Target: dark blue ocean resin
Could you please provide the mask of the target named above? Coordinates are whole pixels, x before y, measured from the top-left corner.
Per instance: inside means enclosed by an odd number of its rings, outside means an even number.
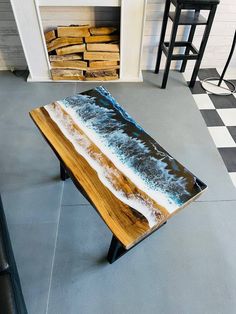
[[[150,136],[144,130],[117,102],[112,96],[104,87],[101,86],[94,89],[66,98],[59,102],[68,109],[72,110],[77,118],[90,130],[96,133],[98,139],[101,145],[109,150],[121,163],[127,167],[146,185],[148,189],[162,193],[179,207],[183,205],[189,200],[206,188],[205,184],[197,178],[166,151]],[[95,143],[99,148],[99,143]]]

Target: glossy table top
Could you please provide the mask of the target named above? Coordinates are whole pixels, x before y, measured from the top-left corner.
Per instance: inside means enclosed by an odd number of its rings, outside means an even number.
[[[180,209],[184,207],[197,197],[206,189],[206,185],[176,160],[138,125],[130,115],[121,107],[107,90],[101,86],[91,90],[75,95],[34,110],[30,114],[36,124],[61,161],[65,164],[72,179],[76,185],[86,196],[119,241],[128,249],[140,241],[160,226]]]

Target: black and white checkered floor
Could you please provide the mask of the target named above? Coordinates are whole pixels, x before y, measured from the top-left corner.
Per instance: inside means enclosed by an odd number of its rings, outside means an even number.
[[[195,85],[191,90],[196,103],[204,119],[215,144],[219,151],[226,166],[230,176],[236,188],[236,94],[228,96],[220,96],[209,94],[203,89],[199,81],[211,77],[219,77],[219,74],[216,69],[199,69],[198,79]],[[185,78],[188,82],[189,77],[185,74]],[[235,84],[236,84],[236,80],[229,79]]]

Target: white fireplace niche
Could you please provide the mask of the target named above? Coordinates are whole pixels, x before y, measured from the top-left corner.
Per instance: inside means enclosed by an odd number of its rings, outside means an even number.
[[[11,0],[11,2],[17,25],[22,44],[30,73],[28,80],[34,82],[50,81],[55,82],[51,79],[49,59],[44,39],[44,30],[52,28],[55,25],[49,25],[44,19],[44,15],[48,8],[52,12],[53,8],[63,7],[72,9],[76,7],[120,7],[120,13],[120,76],[119,80],[113,81],[114,82],[128,81],[126,82],[142,81],[141,66],[142,42],[145,17],[146,0],[26,0],[22,1],[16,0]],[[65,22],[63,18],[61,25]],[[115,24],[118,22],[114,20]]]

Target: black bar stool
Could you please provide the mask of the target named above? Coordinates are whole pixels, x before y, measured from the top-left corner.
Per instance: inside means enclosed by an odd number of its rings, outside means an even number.
[[[156,64],[155,73],[159,73],[162,51],[167,57],[164,73],[162,84],[161,88],[165,89],[167,82],[170,66],[172,60],[182,60],[182,63],[180,71],[184,73],[186,66],[187,60],[196,60],[195,66],[193,72],[189,86],[193,87],[195,83],[198,72],[200,66],[214,18],[217,6],[219,4],[219,0],[166,0],[162,27],[158,52]],[[206,25],[201,44],[199,50],[197,50],[192,43],[195,31],[197,25]],[[191,25],[189,35],[187,41],[175,41],[178,27],[180,25]],[[170,42],[164,42],[168,18],[168,17],[172,20],[173,24],[171,33]],[[173,54],[174,47],[184,47],[184,54]],[[200,10],[209,10],[208,18],[206,19],[200,14]],[[169,12],[171,2],[175,7],[175,12]],[[183,10],[189,10],[187,11],[182,11]]]

